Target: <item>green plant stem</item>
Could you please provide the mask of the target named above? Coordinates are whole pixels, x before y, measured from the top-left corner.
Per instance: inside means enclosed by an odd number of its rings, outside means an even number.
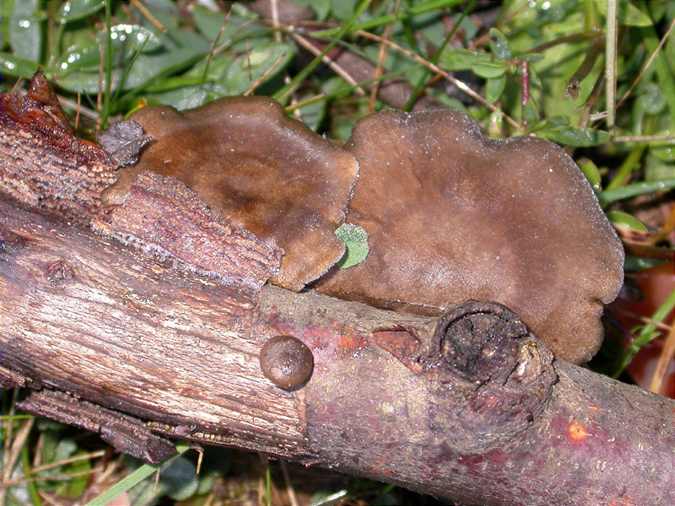
[[[607,186],[605,190],[614,190],[627,184],[634,170],[638,168],[640,161],[645,150],[644,144],[633,148]]]
[[[458,19],[453,25],[452,30],[448,33],[440,47],[431,56],[430,60],[433,64],[437,64],[442,53],[452,39],[469,12],[473,10],[475,4],[475,0],[471,0],[465,7]],[[431,72],[425,68],[423,73],[418,80],[408,100],[404,106],[404,111],[410,111],[425,88],[426,88]]]
[[[618,366],[613,375],[614,379],[618,377],[631,362],[640,350],[660,335],[657,331],[658,326],[675,308],[675,290],[673,290],[665,301],[659,307],[653,315],[648,324],[643,327],[638,336],[636,336],[627,348],[622,356]]]
[[[642,182],[637,183],[617,188],[618,189],[602,191],[599,195],[599,200],[604,207],[616,201],[652,192],[669,190],[675,188],[675,178],[671,178],[658,181]]]
[[[190,448],[190,445],[180,444],[176,446],[177,455],[170,458],[160,465],[156,465],[144,464],[86,504],[86,506],[105,506],[122,494],[126,492],[153,474],[157,472],[162,468],[166,468],[176,459]]]
[[[670,116],[670,124],[675,126],[675,76],[673,70],[673,61],[669,62],[667,57],[664,51],[659,51],[656,57],[654,65],[660,88],[663,95],[668,105]],[[659,38],[653,25],[651,26],[642,28],[643,39],[646,48],[649,53],[655,52],[660,42]],[[646,2],[641,2],[641,8],[645,12],[649,12]]]
[[[344,35],[375,28],[418,15],[443,8],[448,8],[462,3],[461,0],[432,0],[393,14],[389,14],[377,17],[361,23],[352,25]],[[338,36],[341,32],[343,27],[312,32],[308,35],[315,38],[321,38],[330,39]]]
[[[266,506],[272,506],[272,486],[271,469],[268,461],[265,472],[265,500]]]
[[[42,504],[41,498],[39,494],[37,485],[34,480],[28,480],[26,484],[31,500],[31,504],[34,506],[41,506]],[[31,468],[30,454],[28,445],[24,445],[21,452],[21,456],[23,475],[28,478],[32,472]]]
[[[112,69],[113,65],[112,58],[112,9],[111,4],[112,0],[105,0],[105,14],[106,36],[105,61],[105,86],[103,108],[101,119],[101,128],[105,130],[111,112],[112,98]]]

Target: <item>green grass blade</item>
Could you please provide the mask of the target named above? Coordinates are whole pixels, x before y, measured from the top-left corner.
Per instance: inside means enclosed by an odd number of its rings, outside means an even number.
[[[453,38],[460,27],[463,21],[470,12],[473,11],[475,4],[475,0],[470,0],[466,5],[457,21],[453,22],[453,26],[441,45],[430,58],[431,63],[437,64],[441,55],[446,47]],[[431,73],[428,69],[425,68],[423,73],[417,82],[414,89],[403,108],[406,111],[411,111],[419,97],[426,87]]]
[[[38,491],[37,483],[33,480],[28,480],[26,484],[29,494],[32,506],[42,506],[42,501]],[[30,451],[28,446],[23,446],[21,453],[21,457],[23,473],[25,477],[30,477],[31,471]]]
[[[665,191],[675,188],[675,178],[656,181],[644,182],[636,183],[611,190],[605,190],[599,194],[599,199],[602,205],[605,206],[616,201],[658,191]]]
[[[169,465],[175,459],[189,449],[189,445],[177,445],[176,448],[178,454],[159,465],[144,464],[91,501],[86,504],[86,506],[105,506],[110,502],[122,494],[130,490],[144,480],[159,470],[160,467]]]
[[[660,335],[657,331],[657,327],[675,308],[675,290],[673,290],[666,300],[661,305],[653,315],[649,323],[643,327],[639,334],[630,344],[623,354],[619,362],[619,365],[613,375],[614,379],[618,377],[631,362],[640,350]]]
[[[113,65],[112,42],[112,11],[111,0],[105,0],[105,22],[106,36],[105,59],[105,85],[103,110],[101,118],[101,128],[105,130],[110,115],[112,98],[112,69]]]

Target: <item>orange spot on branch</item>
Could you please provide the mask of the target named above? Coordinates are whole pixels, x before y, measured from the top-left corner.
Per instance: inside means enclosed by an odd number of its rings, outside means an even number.
[[[567,431],[569,439],[573,442],[582,442],[590,435],[585,426],[579,422],[575,421],[571,421],[568,427]]]

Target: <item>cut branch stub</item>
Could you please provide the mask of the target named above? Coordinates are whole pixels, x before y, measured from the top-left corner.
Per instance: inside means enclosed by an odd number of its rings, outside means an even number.
[[[119,182],[107,191],[104,197],[106,203],[114,204],[123,199],[136,175],[144,170],[178,178],[194,191],[215,211],[243,226],[261,238],[274,240],[284,251],[281,268],[272,281],[284,287],[297,290],[322,275],[342,257],[345,246],[334,236],[334,231],[344,220],[345,211],[358,172],[358,164],[351,154],[312,132],[299,122],[287,118],[279,105],[270,99],[259,97],[221,99],[198,109],[180,113],[169,107],[144,108],[132,117],[154,141],[143,153],[138,164],[132,168],[123,170]]]
[[[502,305],[489,302],[470,301],[451,310],[440,319],[431,344],[430,354],[422,360],[430,380],[429,387],[434,394],[429,413],[432,427],[448,432],[444,435],[467,452],[476,449],[466,447],[467,442],[485,448],[525,430],[546,406],[556,375],[552,367],[553,355],[528,330],[518,316]],[[465,406],[460,411],[452,408],[458,405]]]
[[[404,309],[425,314],[441,314],[446,307],[469,299],[492,300],[510,307],[560,357],[577,363],[589,360],[603,340],[600,319],[604,304],[614,299],[622,283],[623,249],[584,176],[565,152],[549,142],[533,138],[518,138],[500,142],[484,138],[477,125],[462,114],[443,109],[409,114],[389,112],[372,115],[356,125],[348,147],[360,162],[360,177],[349,208],[348,221],[363,227],[368,232],[370,252],[366,261],[352,268],[333,272],[318,282],[319,292],[390,308]]]

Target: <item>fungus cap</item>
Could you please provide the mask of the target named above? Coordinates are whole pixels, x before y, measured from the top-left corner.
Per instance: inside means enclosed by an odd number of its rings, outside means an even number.
[[[371,115],[358,123],[347,146],[360,162],[360,176],[346,221],[362,226],[368,232],[370,253],[364,262],[346,270],[334,270],[318,282],[318,291],[338,297],[427,314],[438,314],[450,305],[473,299],[497,301],[511,308],[559,357],[578,363],[589,360],[601,344],[603,332],[600,320],[604,304],[614,300],[623,281],[623,248],[586,179],[569,156],[556,144],[530,137],[496,141],[485,138],[475,123],[463,114],[445,110],[432,110],[409,114],[389,112]]]
[[[280,272],[272,281],[286,288],[299,290],[326,272],[344,254],[344,246],[334,235],[335,229],[344,221],[345,211],[358,171],[358,164],[351,154],[311,131],[299,122],[286,117],[282,108],[273,100],[261,97],[237,97],[217,100],[202,107],[181,113],[170,107],[147,107],[134,114],[132,119],[138,122],[153,141],[144,151],[135,167],[122,170],[119,181],[104,194],[104,203],[117,204],[124,198],[137,174],[146,170],[177,178],[197,193],[212,209],[246,228],[261,238],[272,240],[285,251]]]

